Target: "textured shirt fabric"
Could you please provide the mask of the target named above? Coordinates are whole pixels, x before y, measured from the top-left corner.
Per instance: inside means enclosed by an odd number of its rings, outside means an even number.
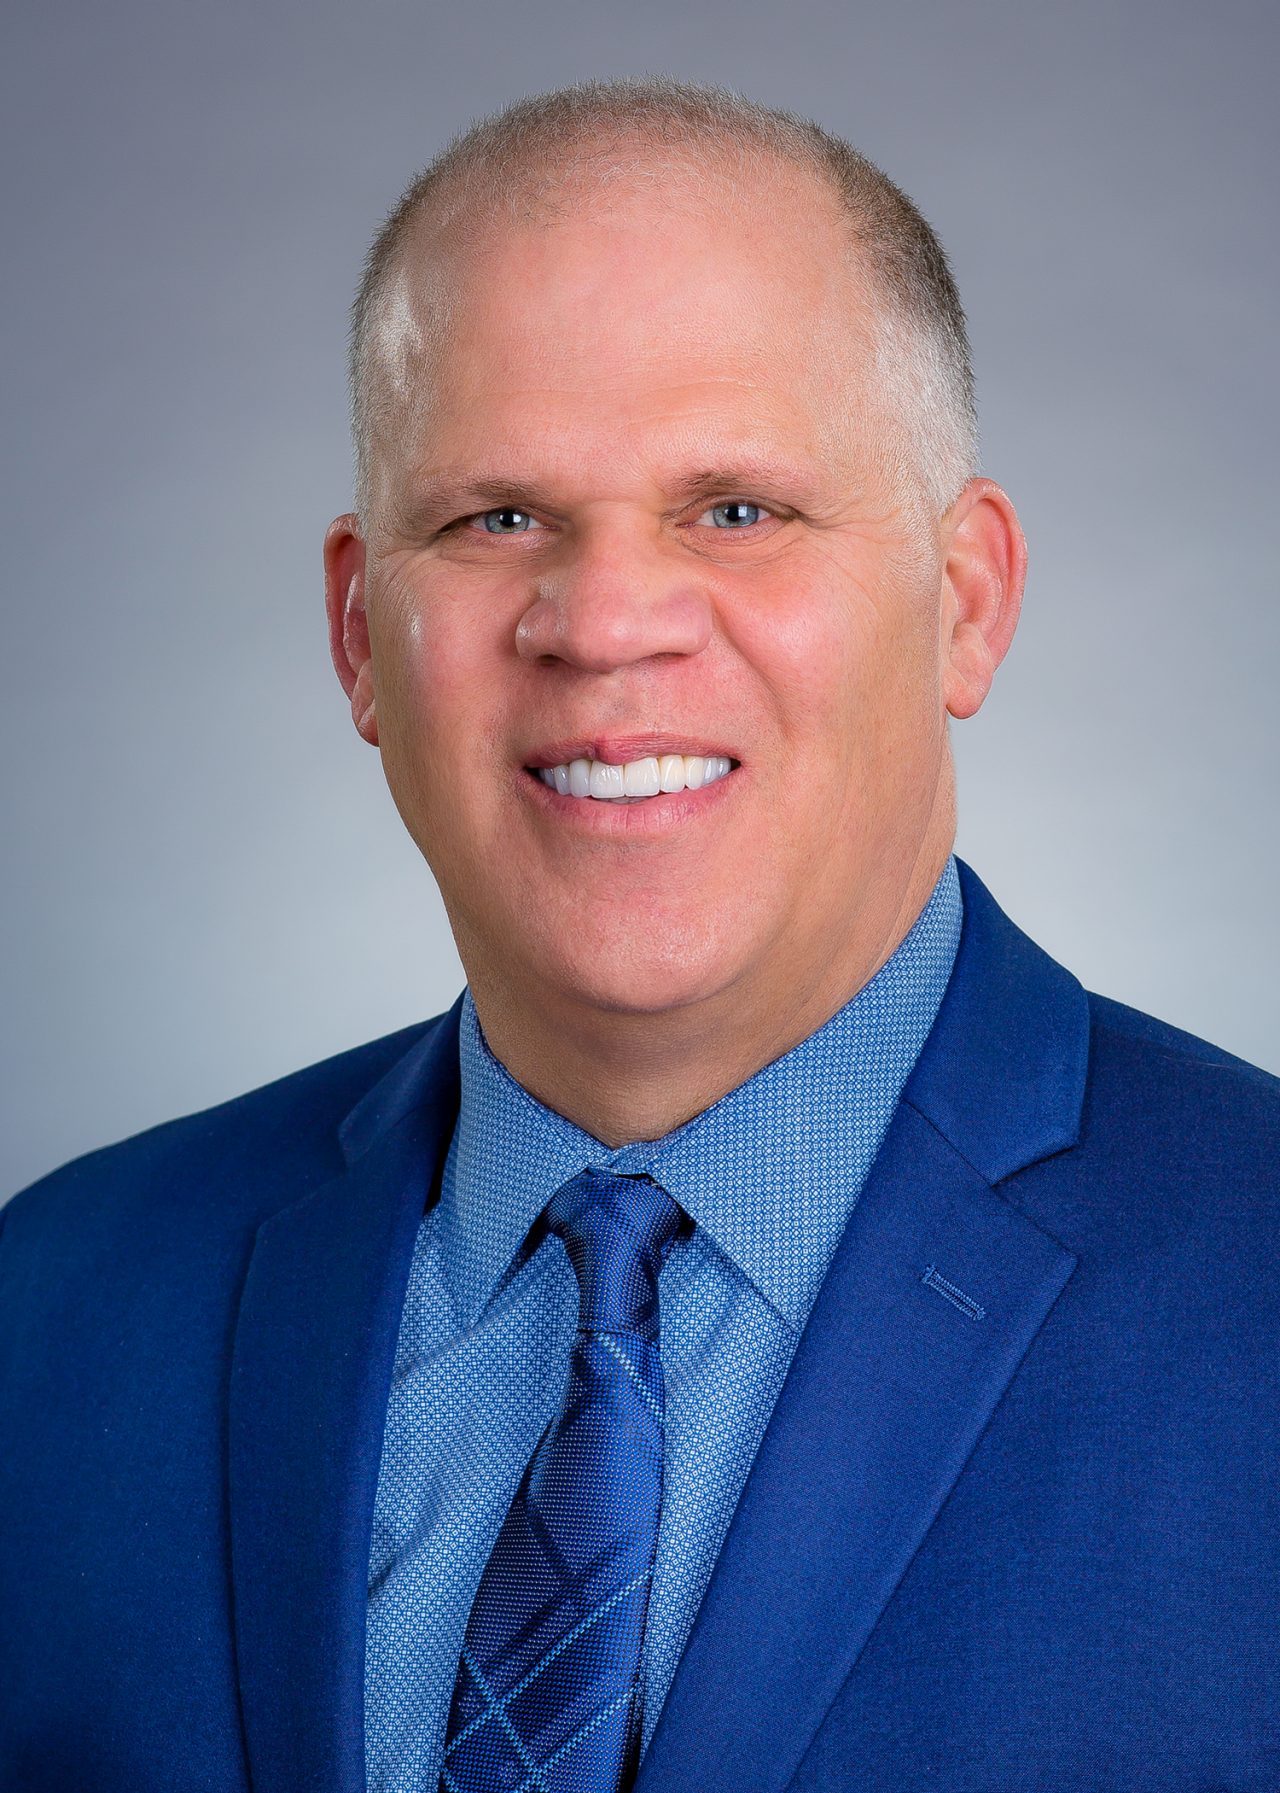
[[[818,1031],[661,1140],[610,1149],[537,1101],[512,1079],[488,1048],[468,994],[460,1023],[460,1109],[436,1202],[420,1225],[404,1303],[384,1435],[370,1555],[365,1677],[366,1783],[370,1793],[436,1793],[450,1703],[472,1599],[529,1457],[560,1404],[578,1313],[578,1286],[562,1242],[554,1234],[529,1242],[529,1230],[556,1190],[587,1166],[653,1176],[695,1223],[671,1250],[660,1276],[660,1344],[667,1403],[664,1494],[641,1673],[646,1748],[806,1319],[944,993],[959,941],[962,916],[958,873],[951,858],[914,926],[875,977]]]

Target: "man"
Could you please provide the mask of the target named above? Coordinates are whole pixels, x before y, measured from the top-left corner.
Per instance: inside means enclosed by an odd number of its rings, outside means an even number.
[[[939,245],[908,200],[836,138],[724,94],[662,81],[588,86],[522,104],[471,132],[411,188],[369,257],[353,342],[359,505],[329,528],[324,557],[333,656],[355,718],[442,890],[469,984],[449,1014],[64,1168],[3,1213],[0,1776],[8,1789],[480,1790],[1159,1789],[1280,1787],[1272,1223],[1280,1113],[1276,1081],[1210,1046],[1081,990],[952,858],[956,806],[947,722],[978,710],[1016,627],[1025,549],[1009,497],[976,472],[964,319]]]

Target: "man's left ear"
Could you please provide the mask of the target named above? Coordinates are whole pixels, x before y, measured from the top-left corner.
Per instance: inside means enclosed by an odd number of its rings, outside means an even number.
[[[947,535],[942,614],[943,697],[949,714],[960,720],[972,716],[985,700],[996,671],[1011,642],[1019,615],[1026,570],[1026,544],[1014,507],[1004,490],[989,479],[975,478],[968,483],[943,521]]]

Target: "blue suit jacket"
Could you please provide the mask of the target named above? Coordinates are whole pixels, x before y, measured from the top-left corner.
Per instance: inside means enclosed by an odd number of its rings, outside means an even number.
[[[1280,1789],[1276,1210],[1280,1083],[1205,1044],[1085,991],[1006,919],[964,867],[965,927],[949,991],[805,1330],[639,1776],[638,1793],[795,1793],[807,1791]],[[65,1167],[9,1204],[0,1241],[0,1780],[5,1793],[361,1793],[363,1652],[370,1525],[393,1351],[415,1231],[457,1101],[456,1011]]]

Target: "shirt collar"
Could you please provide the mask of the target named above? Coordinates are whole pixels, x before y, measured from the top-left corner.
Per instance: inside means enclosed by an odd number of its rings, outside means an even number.
[[[463,1322],[474,1324],[552,1193],[587,1165],[653,1175],[797,1333],[802,1327],[908,1076],[933,1023],[954,962],[963,917],[955,860],[950,858],[917,921],[878,973],[816,1032],[664,1138],[611,1149],[533,1098],[509,1075],[485,1041],[468,991],[460,1017],[460,1107],[437,1210],[442,1265]]]

